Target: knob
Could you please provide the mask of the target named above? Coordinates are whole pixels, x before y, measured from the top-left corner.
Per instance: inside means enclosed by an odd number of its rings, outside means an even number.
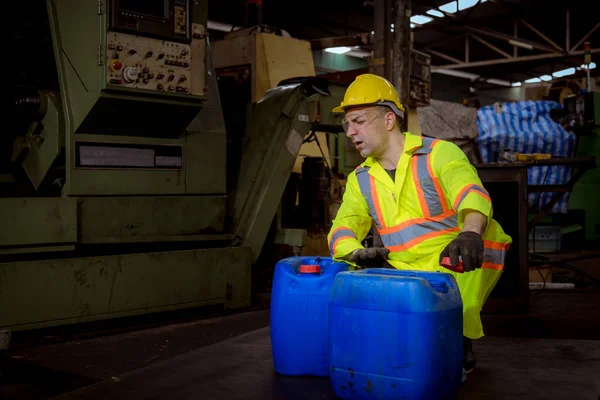
[[[184,50],[181,52],[181,56],[186,56],[188,54],[187,50]]]
[[[145,58],[149,58],[152,57],[153,53],[152,51],[148,51],[145,56]]]
[[[174,75],[170,75],[168,78],[168,81],[172,81],[174,79]]]
[[[145,78],[143,80],[144,84],[147,84],[149,81],[149,79]]]
[[[173,91],[174,89],[174,88],[171,84],[168,88],[169,91]]]
[[[179,82],[183,82],[187,80],[187,77],[185,75],[181,75],[180,80],[179,78]]]
[[[137,53],[138,52],[134,49],[130,49],[128,52],[128,54],[133,55]]]
[[[160,80],[160,79],[164,78],[164,75],[162,74],[158,74],[156,78]]]
[[[142,72],[145,74],[149,72],[149,69],[146,67],[144,67]]]
[[[159,54],[157,57],[158,60],[162,59],[163,57],[164,59],[165,54]]]
[[[137,80],[139,74],[137,68],[128,66],[130,67],[126,67],[123,71],[123,77],[125,81],[129,83],[133,82]]]
[[[158,90],[163,90],[164,86],[162,84],[158,84],[157,87]]]

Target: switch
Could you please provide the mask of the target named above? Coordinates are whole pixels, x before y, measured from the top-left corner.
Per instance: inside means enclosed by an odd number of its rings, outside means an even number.
[[[153,53],[152,51],[148,51],[146,54],[145,58],[149,58],[152,57]]]
[[[114,53],[113,56],[114,59],[118,59],[119,57],[119,53]]]
[[[109,50],[113,50],[115,49],[115,45],[113,44],[109,44],[108,47]]]
[[[157,87],[158,90],[163,90],[164,86],[162,84],[158,84]]]
[[[134,49],[130,49],[128,52],[129,55],[135,55],[137,52],[138,51]]]
[[[122,51],[123,50],[123,46],[121,45],[117,45],[117,51]]]
[[[173,91],[174,89],[174,87],[173,86],[169,86],[168,89],[169,91]]]
[[[118,71],[122,68],[122,63],[117,60],[112,60],[110,64],[110,68],[113,72],[117,72]]]
[[[185,75],[181,75],[180,80],[179,78],[179,82],[183,82],[187,80],[187,77]]]

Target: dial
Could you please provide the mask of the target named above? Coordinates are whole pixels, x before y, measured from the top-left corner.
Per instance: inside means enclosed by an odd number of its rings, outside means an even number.
[[[135,81],[138,77],[139,73],[137,69],[137,68],[129,66],[123,70],[123,77],[126,82],[131,83]]]

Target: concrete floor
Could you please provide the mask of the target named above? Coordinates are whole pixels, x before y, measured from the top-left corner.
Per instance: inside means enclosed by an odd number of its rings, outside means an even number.
[[[131,321],[98,335],[98,328],[92,329],[90,335],[68,329],[49,331],[37,335],[15,334],[10,350],[0,355],[0,399],[19,400],[52,398],[121,399],[193,398],[210,399],[321,399],[333,398],[327,379],[295,379],[273,375],[268,328],[269,310],[254,310],[232,315],[190,313],[173,319],[133,324],[137,330],[131,330]],[[574,291],[539,291],[530,293],[531,311],[528,315],[483,315],[483,321],[487,336],[473,344],[479,366],[462,386],[458,398],[462,400],[479,399],[600,399],[600,290],[578,290]]]

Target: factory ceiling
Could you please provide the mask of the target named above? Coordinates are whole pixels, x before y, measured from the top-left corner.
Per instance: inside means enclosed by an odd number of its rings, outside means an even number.
[[[441,0],[412,1],[412,31],[414,35],[414,49],[431,54],[433,71],[461,76],[499,80],[517,85],[524,81],[549,80],[571,73],[584,74],[584,43],[590,41],[593,62],[600,55],[600,19],[592,9],[592,2],[581,0],[562,1],[546,0]],[[374,29],[374,0],[340,0],[291,2],[276,0],[262,0],[261,20],[263,24],[281,29],[298,39],[310,40],[315,49],[343,44],[356,46],[354,54],[369,54],[372,47],[371,33]],[[229,26],[234,28],[245,26],[253,15],[242,0],[224,2],[215,0],[209,0],[209,20],[223,24],[219,29]],[[598,69],[592,69],[592,74],[597,75]]]

